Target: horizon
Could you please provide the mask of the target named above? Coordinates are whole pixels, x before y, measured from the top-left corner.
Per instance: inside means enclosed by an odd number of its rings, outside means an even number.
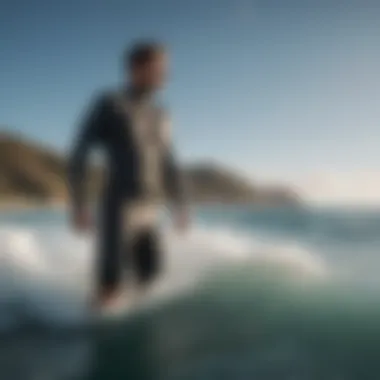
[[[174,115],[175,142],[183,163],[215,160],[225,166],[239,169],[243,175],[262,184],[279,183],[293,188],[312,204],[380,204],[380,135],[379,120],[380,78],[377,71],[380,66],[380,3],[347,1],[286,1],[208,0],[182,4],[168,0],[157,3],[152,0],[126,3],[119,1],[112,4],[82,1],[75,4],[53,4],[47,1],[4,1],[0,15],[1,47],[4,57],[0,60],[1,104],[0,124],[37,142],[63,152],[67,149],[74,135],[78,118],[94,93],[120,81],[119,58],[125,44],[141,36],[153,36],[168,43],[173,61],[172,79],[163,95]]]
[[[242,171],[236,172],[239,168],[217,160],[213,158],[205,159],[201,158],[197,158],[192,161],[188,161],[183,165],[187,168],[198,167],[208,167],[212,166],[217,170],[219,169],[226,170],[227,174],[231,175],[235,175],[249,182],[254,187],[258,186],[260,188],[265,189],[266,187],[271,188],[282,188],[286,190],[294,191],[304,205],[322,209],[326,208],[331,209],[362,209],[374,207],[377,210],[380,206],[380,202],[375,201],[371,201],[371,198],[367,198],[367,202],[360,201],[353,199],[349,200],[339,199],[331,199],[331,197],[324,199],[320,196],[314,199],[313,199],[304,195],[301,190],[285,181],[260,181],[260,179],[251,177],[246,175]],[[65,154],[65,150],[60,150],[48,143],[43,144],[38,139],[34,139],[24,133],[12,131],[6,128],[4,131],[0,131],[0,141],[2,138],[19,141],[35,148],[49,151],[62,157],[63,158]]]

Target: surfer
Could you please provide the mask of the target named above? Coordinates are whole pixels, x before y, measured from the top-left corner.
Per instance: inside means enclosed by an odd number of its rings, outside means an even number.
[[[159,273],[161,265],[161,254],[160,239],[158,227],[159,204],[164,194],[168,197],[174,225],[181,230],[186,229],[189,220],[185,200],[184,184],[172,148],[169,116],[158,100],[157,93],[165,83],[168,65],[168,53],[163,45],[153,42],[142,42],[134,45],[127,50],[123,58],[123,67],[126,81],[117,89],[101,93],[94,101],[81,124],[69,158],[69,171],[68,176],[71,204],[72,225],[76,231],[82,232],[92,227],[88,203],[86,197],[85,182],[88,157],[91,149],[96,146],[100,147],[104,153],[106,174],[99,209],[99,220],[97,224],[97,252],[95,306],[106,307],[116,303],[120,295],[123,275],[127,270],[133,277],[137,288],[142,290],[149,286]]]

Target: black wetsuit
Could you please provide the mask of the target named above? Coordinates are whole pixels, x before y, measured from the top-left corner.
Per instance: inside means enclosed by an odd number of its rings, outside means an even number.
[[[145,282],[151,280],[158,272],[160,264],[159,240],[155,223],[140,231],[131,233],[123,221],[124,206],[135,202],[154,200],[159,194],[160,190],[143,182],[145,172],[150,171],[142,163],[141,146],[137,142],[135,131],[139,126],[134,125],[136,119],[132,117],[129,106],[139,106],[139,117],[150,115],[146,120],[154,121],[154,125],[149,125],[152,135],[159,138],[164,127],[161,121],[162,110],[154,101],[143,94],[129,90],[122,90],[100,95],[87,115],[82,126],[69,161],[69,185],[74,211],[80,211],[85,205],[85,178],[88,154],[92,147],[99,146],[106,155],[106,179],[100,206],[98,272],[98,285],[103,288],[112,288],[119,285],[124,268],[132,268],[139,280]],[[175,162],[170,144],[164,144],[159,151],[155,176],[161,180],[162,190],[175,203],[182,203],[184,199],[184,191],[182,178]],[[153,144],[158,144],[160,140],[153,140]]]

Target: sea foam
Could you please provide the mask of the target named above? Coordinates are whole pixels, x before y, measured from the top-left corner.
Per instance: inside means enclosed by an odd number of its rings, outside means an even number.
[[[87,301],[93,285],[94,239],[90,236],[77,236],[62,227],[57,226],[40,228],[12,226],[2,226],[0,232],[0,330],[5,331],[33,322],[53,324],[71,324],[82,323],[87,317]],[[189,233],[181,235],[167,228],[163,234],[163,245],[165,249],[165,269],[153,292],[154,296],[169,297],[179,292],[189,291],[211,272],[223,268],[228,268],[235,265],[266,265],[283,270],[291,270],[293,276],[314,279],[324,277],[327,272],[323,261],[315,254],[296,245],[286,244],[264,244],[257,241],[251,236],[221,227],[216,228],[196,226]]]

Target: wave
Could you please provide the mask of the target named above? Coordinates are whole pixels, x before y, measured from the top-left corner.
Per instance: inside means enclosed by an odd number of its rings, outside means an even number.
[[[60,227],[37,229],[7,226],[0,229],[0,264],[1,326],[3,331],[10,332],[11,340],[1,339],[0,352],[9,359],[0,371],[0,378],[17,378],[15,374],[24,371],[22,378],[29,378],[40,371],[53,379],[83,376],[89,371],[94,371],[94,378],[124,378],[127,374],[140,379],[162,378],[167,379],[245,378],[286,379],[304,378],[327,379],[355,379],[374,378],[380,371],[378,364],[378,351],[380,347],[380,307],[378,293],[364,292],[354,285],[338,280],[337,275],[318,254],[295,244],[284,243],[268,244],[228,228],[197,226],[189,235],[179,236],[169,229],[165,230],[164,241],[166,248],[166,270],[155,289],[154,297],[168,300],[150,313],[122,321],[114,330],[106,329],[104,334],[66,334],[67,325],[83,326],[86,321],[86,299],[91,290],[93,240],[89,237],[76,237]],[[13,330],[30,323],[36,320],[44,326],[63,327],[64,335],[24,334],[13,334]]]
[[[0,293],[1,307],[0,329],[6,330],[36,321],[53,324],[75,324],[86,319],[86,301],[92,287],[92,277],[94,242],[91,237],[77,237],[61,227],[41,228],[35,229],[28,227],[8,226],[0,228]],[[187,235],[179,236],[167,228],[163,234],[166,257],[166,269],[153,291],[154,297],[169,297],[180,291],[189,291],[198,285],[201,278],[212,278],[211,272],[219,271],[225,268],[247,264],[255,266],[265,264],[283,271],[291,270],[293,276],[315,278],[327,275],[327,271],[323,262],[319,257],[294,245],[271,246],[260,244],[248,235],[240,234],[227,228],[209,228],[197,227]]]

